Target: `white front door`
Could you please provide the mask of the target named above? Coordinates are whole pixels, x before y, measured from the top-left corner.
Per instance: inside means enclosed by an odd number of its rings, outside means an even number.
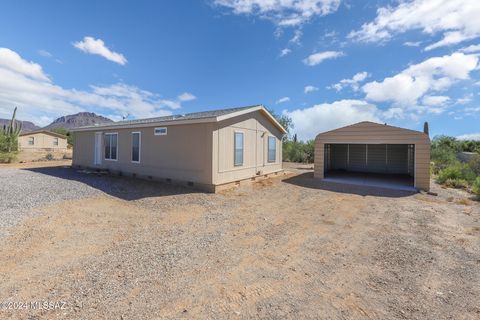
[[[102,149],[102,133],[100,132],[96,132],[95,135],[94,157],[94,165],[101,165]]]

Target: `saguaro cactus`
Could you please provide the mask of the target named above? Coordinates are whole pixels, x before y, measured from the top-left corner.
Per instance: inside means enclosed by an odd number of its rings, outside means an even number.
[[[18,137],[22,129],[22,124],[21,122],[17,123],[16,119],[16,115],[17,107],[15,107],[14,110],[11,121],[9,122],[8,126],[4,125],[2,132],[4,136],[4,140],[6,144],[2,149],[6,149],[7,153],[8,152],[16,151],[18,148]]]

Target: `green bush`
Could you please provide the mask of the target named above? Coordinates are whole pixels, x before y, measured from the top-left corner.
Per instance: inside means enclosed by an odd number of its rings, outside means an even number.
[[[438,183],[443,184],[448,180],[464,180],[468,182],[466,183],[471,183],[475,180],[476,176],[472,169],[466,164],[464,164],[457,162],[456,163],[441,170],[438,175],[437,180]]]
[[[48,161],[54,160],[54,156],[50,153],[49,153],[45,156],[46,160],[50,160]]]
[[[473,181],[472,188],[472,192],[480,196],[480,175],[479,178],[478,176],[474,182]]]
[[[432,148],[431,155],[431,159],[433,164],[432,166],[432,170],[434,174],[438,174],[439,171],[446,168],[451,165],[457,162],[456,153],[453,149],[449,148]]]
[[[0,152],[0,163],[11,163],[15,161],[16,161],[17,157],[17,153],[15,152]]]
[[[472,157],[468,163],[468,164],[473,171],[477,176],[480,176],[480,154],[477,154]]]
[[[283,143],[283,161],[293,162],[308,163],[313,163],[314,159],[314,141],[312,140],[306,142],[298,141],[294,141],[288,140]]]

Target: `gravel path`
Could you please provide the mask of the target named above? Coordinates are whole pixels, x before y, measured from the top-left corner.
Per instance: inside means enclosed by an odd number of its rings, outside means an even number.
[[[0,238],[6,236],[8,228],[14,226],[25,218],[36,214],[35,208],[67,200],[77,200],[104,195],[110,195],[125,200],[135,200],[143,198],[190,193],[196,193],[195,189],[188,189],[177,186],[162,187],[160,183],[134,179],[128,179],[120,177],[104,175],[99,175],[92,173],[88,174],[81,170],[74,169],[69,166],[58,166],[54,167],[42,167],[30,169],[26,168],[0,168]]]
[[[30,170],[25,170],[13,168],[0,168],[0,192],[2,200],[0,202],[0,238],[6,235],[6,229],[16,224],[26,217],[35,214],[33,208],[55,202],[76,199],[80,199],[101,194],[103,193],[99,190],[79,181],[69,179],[79,175],[75,170],[68,168],[47,168],[41,169],[37,172]]]

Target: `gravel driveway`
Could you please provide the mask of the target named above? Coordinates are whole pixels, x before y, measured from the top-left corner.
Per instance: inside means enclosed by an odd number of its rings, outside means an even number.
[[[59,168],[46,168],[38,169],[37,172],[28,169],[8,168],[0,168],[0,193],[2,197],[2,201],[0,201],[0,237],[6,236],[6,229],[14,225],[26,217],[36,213],[30,209],[55,202],[74,199],[80,199],[101,194],[100,190],[79,181],[68,179],[73,175],[77,175],[73,169]]]
[[[191,190],[137,180],[87,175],[70,169],[51,168],[38,172],[8,171],[1,173],[11,179],[10,190],[18,179],[31,192],[45,193],[44,188],[33,188],[30,184],[39,183],[56,189],[53,204],[35,197],[37,203],[29,202],[37,215],[18,224],[0,242],[0,301],[63,301],[67,305],[65,310],[0,310],[0,318],[26,319],[320,319],[480,319],[480,205],[461,191],[432,187],[439,197],[418,194],[386,193],[380,190],[320,184],[312,180],[311,170],[302,168],[289,175],[265,180],[220,194],[195,193]],[[20,211],[26,208],[11,200]]]
[[[127,200],[145,197],[172,194],[183,191],[174,186],[170,188],[155,188],[155,183],[150,183],[146,181],[126,179],[113,176],[99,175],[74,169],[67,165],[65,166],[47,166],[35,168],[22,168],[0,167],[0,194],[2,198],[0,202],[0,238],[6,236],[8,229],[24,219],[37,213],[34,209],[45,205],[68,200],[76,200],[105,195],[110,195]]]

